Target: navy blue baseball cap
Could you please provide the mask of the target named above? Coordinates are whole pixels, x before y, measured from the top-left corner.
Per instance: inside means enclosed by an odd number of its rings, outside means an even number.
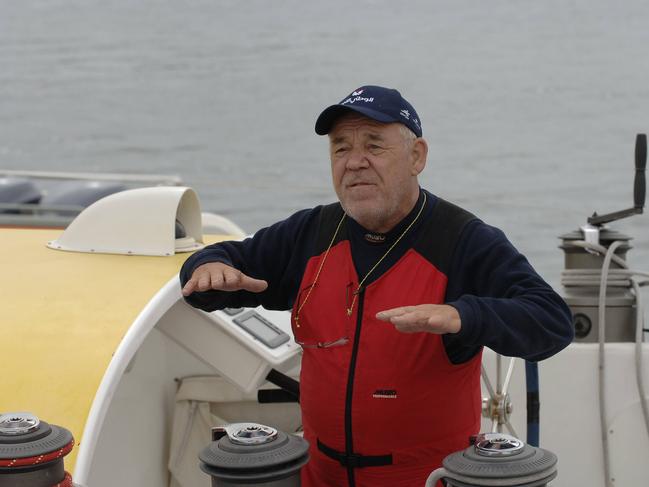
[[[341,100],[338,104],[327,107],[318,118],[315,125],[315,132],[319,135],[325,135],[329,133],[334,123],[340,116],[353,111],[382,123],[402,123],[415,133],[417,137],[422,137],[422,131],[420,119],[412,105],[402,97],[398,90],[377,86],[369,85],[358,88]]]

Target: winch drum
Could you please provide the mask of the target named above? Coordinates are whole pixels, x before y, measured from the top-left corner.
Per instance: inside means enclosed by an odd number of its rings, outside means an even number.
[[[212,487],[233,487],[255,485],[266,487],[300,487],[300,468],[308,462],[308,442],[301,437],[290,435],[267,426],[254,423],[236,423],[213,429],[213,442],[199,454],[202,470],[212,477]]]
[[[500,433],[484,433],[477,436],[474,445],[446,457],[443,461],[443,467],[433,472],[429,477],[426,483],[426,487],[433,487],[439,479],[445,479],[447,487],[544,487],[557,476],[557,458],[553,453],[546,450],[528,445],[512,436]]]

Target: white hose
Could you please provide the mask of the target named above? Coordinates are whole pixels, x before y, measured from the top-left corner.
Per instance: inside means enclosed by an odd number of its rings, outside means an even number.
[[[437,482],[443,478],[448,476],[450,474],[442,467],[433,471],[426,480],[425,487],[435,487]]]
[[[444,468],[438,468],[430,474],[425,484],[425,487],[435,487],[437,481],[442,479],[453,480],[466,485],[478,485],[481,487],[518,487],[522,485],[528,485],[532,484],[537,485],[539,481],[551,481],[556,475],[556,470],[554,465],[553,465],[539,472],[527,475],[523,475],[510,478],[479,478],[475,476],[468,476],[453,472],[449,472]]]
[[[608,249],[601,245],[588,243],[584,241],[573,241],[568,243],[597,253],[605,256],[603,265],[601,269],[568,269],[562,273],[562,285],[566,287],[575,286],[599,286],[598,314],[599,324],[599,388],[600,416],[606,485],[611,486],[608,440],[606,420],[605,383],[604,371],[605,367],[604,354],[606,294],[607,287],[620,287],[633,288],[636,301],[636,329],[635,338],[636,342],[635,353],[637,385],[646,429],[649,436],[649,410],[644,385],[644,372],[642,366],[642,354],[644,311],[640,287],[649,284],[649,280],[639,281],[636,276],[648,278],[649,273],[629,270],[625,260],[614,254],[615,249],[623,243],[619,241],[614,242]],[[611,261],[624,268],[622,269],[609,269]]]
[[[604,351],[605,341],[605,325],[606,297],[608,273],[614,251],[623,243],[620,241],[615,241],[609,247],[605,255],[600,277],[600,284],[598,310],[599,356],[599,392],[600,414],[600,422],[604,462],[605,485],[608,487],[614,487],[610,475],[610,457],[606,417],[606,408],[605,391],[606,387],[605,376],[605,355]]]

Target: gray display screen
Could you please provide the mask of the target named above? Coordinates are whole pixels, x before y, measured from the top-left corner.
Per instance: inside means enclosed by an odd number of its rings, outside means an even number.
[[[257,337],[266,342],[270,342],[280,334],[276,331],[271,328],[264,322],[255,315],[251,315],[250,317],[245,318],[240,321],[241,325],[246,328]]]
[[[290,340],[289,336],[281,330],[258,314],[253,311],[238,318],[234,318],[234,322],[249,333],[254,337],[262,342],[270,348],[275,348],[284,343]]]

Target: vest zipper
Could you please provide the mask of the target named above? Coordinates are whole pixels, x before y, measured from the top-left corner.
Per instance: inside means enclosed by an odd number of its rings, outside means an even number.
[[[365,288],[359,290],[358,299],[357,317],[352,352],[349,367],[347,387],[346,389],[345,412],[345,452],[348,457],[354,454],[352,427],[352,413],[353,391],[357,355],[359,346],[363,314],[364,298]],[[355,487],[354,466],[347,466],[347,472],[349,487]]]

